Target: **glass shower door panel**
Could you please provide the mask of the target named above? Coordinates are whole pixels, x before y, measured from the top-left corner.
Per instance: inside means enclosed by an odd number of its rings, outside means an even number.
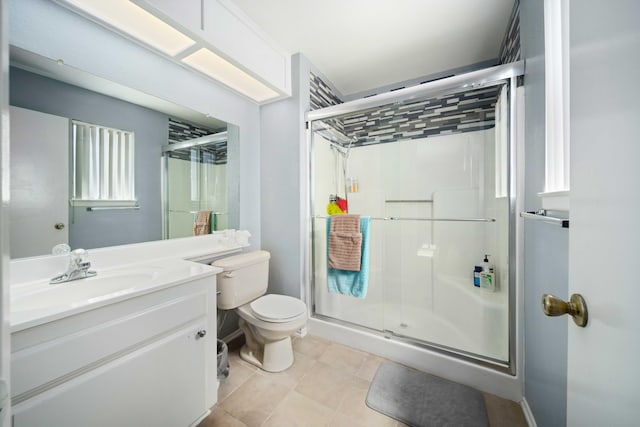
[[[193,227],[195,215],[195,210],[198,206],[192,200],[192,165],[191,161],[180,158],[167,157],[167,238],[172,238],[185,237],[193,235]]]
[[[495,291],[478,288],[473,283],[473,263],[481,264],[482,252],[489,247],[496,248],[497,240],[502,234],[500,221],[492,222],[463,222],[404,220],[379,221],[377,228],[383,235],[384,255],[380,274],[384,284],[384,330],[400,336],[447,348],[504,362],[508,361],[508,292],[506,288],[508,273],[505,263],[502,268],[495,267],[498,286]],[[492,238],[496,244],[487,244],[484,237]],[[394,206],[394,210],[408,211],[399,206]],[[500,250],[495,250],[495,257],[501,257]]]
[[[434,194],[434,217],[439,218],[463,218],[467,221],[436,221],[433,225],[433,237],[438,250],[434,259],[434,314],[442,325],[442,338],[438,337],[436,342],[447,347],[505,362],[509,359],[508,348],[509,339],[508,330],[508,241],[498,238],[508,233],[508,211],[505,199],[483,198],[482,193],[476,190],[444,190]],[[495,290],[475,286],[473,272],[474,266],[482,266],[485,255],[489,255],[489,260],[493,267]],[[484,218],[490,221],[471,221]]]
[[[315,313],[368,328],[382,331],[384,326],[384,280],[381,267],[384,255],[380,242],[381,238],[375,232],[376,224],[371,224],[370,260],[369,281],[366,296],[361,298],[329,292],[328,288],[327,233],[326,216],[313,218],[313,271],[315,306]]]
[[[346,197],[344,183],[345,150],[329,140],[333,134],[325,132],[324,134],[313,133],[313,186],[312,236],[314,297],[315,304],[314,313],[382,332],[384,324],[384,281],[382,275],[383,271],[381,267],[384,256],[380,242],[381,237],[376,230],[377,224],[371,223],[371,241],[369,281],[366,296],[362,298],[328,292],[327,228],[328,206],[331,195],[339,195],[342,199]],[[367,215],[359,209],[354,199],[350,199],[349,212]],[[332,128],[322,123],[314,124],[314,130],[317,126],[325,131]]]
[[[226,164],[201,163],[201,173],[200,177],[201,187],[200,210],[210,210],[213,212],[212,223],[212,230],[223,230],[228,228],[227,184],[227,169]]]
[[[435,250],[432,241],[432,224],[427,221],[402,219],[406,218],[431,218],[431,203],[423,201],[406,202],[389,200],[385,204],[385,218],[402,218],[398,220],[377,220],[383,236],[382,244],[385,252],[382,269],[385,277],[385,329],[399,335],[414,337],[421,335],[423,330],[428,323],[424,321],[425,316],[429,316],[433,309],[433,268],[432,257]]]
[[[167,238],[185,237],[192,236],[195,219],[198,212],[204,210],[212,212],[211,221],[211,231],[228,229],[227,164],[216,157],[215,152],[217,143],[205,143],[194,147],[186,148],[179,148],[164,155],[167,163],[166,191],[167,213]]]

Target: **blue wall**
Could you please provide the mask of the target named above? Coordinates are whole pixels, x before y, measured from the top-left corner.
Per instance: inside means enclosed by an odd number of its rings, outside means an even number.
[[[525,220],[524,239],[525,245],[524,278],[524,395],[538,426],[545,427],[566,426],[567,346],[568,325],[566,316],[555,318],[546,317],[542,312],[541,301],[543,293],[551,293],[563,299],[568,298],[568,230],[544,223]],[[545,109],[543,0],[521,0],[520,13],[522,56],[526,60],[525,88],[525,209],[529,211],[541,208],[540,198],[536,195],[544,189],[545,137]]]
[[[161,174],[160,166],[161,146],[167,143],[168,133],[168,118],[165,114],[94,92],[44,77],[16,68],[10,68],[10,101],[11,105],[101,125],[135,132],[135,178],[136,194],[140,209],[132,210],[89,212],[83,207],[70,208],[69,231],[69,242],[72,248],[92,248],[158,240],[162,238]]]
[[[310,63],[300,54],[292,56],[292,97],[261,106],[261,180],[262,248],[271,252],[269,287],[269,292],[302,297],[303,281],[303,260],[305,251],[302,224],[306,219],[304,208],[308,203],[305,182],[302,177],[304,169],[306,137],[304,127],[304,113],[309,107],[309,81]]]

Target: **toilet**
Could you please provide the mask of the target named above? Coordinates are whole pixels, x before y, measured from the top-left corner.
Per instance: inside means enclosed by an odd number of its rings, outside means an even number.
[[[267,289],[270,253],[266,251],[255,251],[229,257],[214,261],[211,265],[222,269],[217,278],[217,307],[222,310],[235,309],[239,317],[239,327],[245,333],[246,344],[240,349],[240,358],[269,372],[280,372],[290,367],[294,360],[291,336],[307,324],[307,307],[303,301],[289,296],[273,294],[265,294]]]

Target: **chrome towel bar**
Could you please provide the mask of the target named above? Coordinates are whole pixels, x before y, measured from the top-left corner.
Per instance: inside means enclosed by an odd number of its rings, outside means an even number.
[[[95,211],[117,210],[139,210],[140,206],[138,205],[134,205],[136,206],[101,206],[87,207],[86,210],[90,212]]]
[[[372,220],[397,221],[428,221],[469,222],[494,222],[497,220],[493,218],[431,218],[409,217],[371,217]],[[315,219],[325,219],[329,217],[325,216],[321,216],[317,215],[312,217]]]
[[[569,228],[569,219],[560,218],[548,216],[546,210],[536,210],[538,211],[525,212],[521,212],[520,215],[523,218],[528,219],[532,219],[541,221],[562,227],[563,228]]]
[[[385,203],[433,203],[433,200],[429,199],[401,199],[397,200],[385,200]]]

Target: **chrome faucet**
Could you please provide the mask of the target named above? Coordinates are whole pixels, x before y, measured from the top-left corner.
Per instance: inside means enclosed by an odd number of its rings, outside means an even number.
[[[49,283],[52,284],[56,284],[92,277],[97,275],[97,271],[90,271],[91,263],[87,261],[88,253],[85,249],[77,249],[69,253],[69,264],[67,271],[51,279]]]

